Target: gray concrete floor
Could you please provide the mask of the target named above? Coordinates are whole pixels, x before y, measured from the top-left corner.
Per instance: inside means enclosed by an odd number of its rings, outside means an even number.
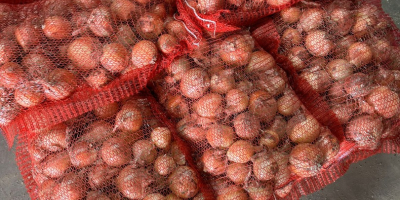
[[[348,172],[334,183],[329,185],[323,189],[307,196],[302,197],[301,200],[400,200],[400,156],[383,154],[378,154],[358,163],[352,164]],[[1,135],[0,138],[0,200],[28,200],[29,196],[26,191],[23,181],[15,161],[15,146],[10,152],[4,139]],[[386,12],[390,14],[395,21],[398,27],[400,27],[400,0],[382,0],[383,7]]]

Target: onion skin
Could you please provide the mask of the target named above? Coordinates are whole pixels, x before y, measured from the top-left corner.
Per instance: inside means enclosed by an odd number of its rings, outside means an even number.
[[[178,57],[180,58],[175,58],[167,69],[166,69],[170,75],[171,75],[175,82],[180,81],[183,76],[184,73],[190,69],[190,64],[189,60],[185,57]]]
[[[317,139],[320,133],[320,129],[321,129],[320,125],[316,119],[311,115],[305,114],[307,115],[297,115],[293,117],[288,121],[287,130],[286,130],[288,135],[289,135],[290,140],[296,143],[307,143],[312,142],[316,139]]]
[[[156,14],[147,12],[148,13],[145,13],[138,19],[137,24],[138,25],[137,29],[136,29],[140,36],[144,38],[144,39],[151,40],[156,39],[161,33],[163,29],[163,20],[157,15]]]
[[[289,167],[292,172],[301,177],[308,177],[316,175],[319,171],[321,169],[324,157],[322,152],[321,151],[318,147],[318,146],[308,143],[303,143],[305,144],[300,144],[294,147],[291,152],[290,154],[289,161],[291,165],[290,167]]]
[[[350,10],[345,9],[341,8],[335,8],[330,12],[329,17],[328,25],[333,32],[333,34],[341,36],[347,35],[350,31],[354,23],[354,19],[352,15]]]
[[[300,8],[294,7],[291,7],[284,9],[280,12],[281,19],[285,22],[291,24],[296,22],[299,21],[301,14],[302,14]]]
[[[261,138],[259,140],[259,144],[265,146],[269,149],[271,149],[275,148],[278,144],[280,140],[279,137],[279,135],[275,132],[271,130],[264,130],[266,131],[262,131]]]
[[[90,168],[90,169],[88,173],[88,180],[89,184],[92,189],[98,189],[109,185],[113,183],[112,178],[118,174],[120,170],[121,169],[111,167],[109,166],[105,163],[99,163]]]
[[[7,62],[11,62],[15,58],[17,50],[17,44],[13,41],[12,41],[5,39],[1,39],[0,42],[0,65],[5,63]]]
[[[131,104],[125,104],[117,114],[116,117],[115,124],[115,128],[113,129],[118,129],[124,131],[129,131],[134,132],[139,130],[143,124],[143,117],[141,111],[135,105]]]
[[[221,70],[217,72],[213,73],[211,73],[210,87],[211,91],[212,91],[219,94],[224,94],[226,93],[235,87],[235,80],[233,75],[234,71],[229,69],[225,70]]]
[[[64,175],[64,173],[67,169],[71,167],[71,162],[68,154],[66,151],[64,151],[48,156],[41,164],[41,168],[43,169],[43,174],[51,178],[58,178]]]
[[[271,123],[270,127],[269,125],[269,130],[270,130],[278,134],[280,139],[284,138],[286,135],[286,129],[287,123],[283,117],[277,114]]]
[[[379,115],[385,118],[391,118],[398,114],[400,110],[400,99],[398,94],[390,90],[388,87],[384,86],[379,86],[371,91],[371,93],[366,97],[366,101],[372,106]]]
[[[15,101],[22,106],[28,108],[28,107],[32,107],[38,105],[44,101],[45,99],[44,93],[42,88],[39,84],[31,83],[26,83],[24,87],[20,87],[15,90],[14,95]]]
[[[205,139],[206,138],[206,134],[204,129],[200,127],[199,127],[189,124],[190,125],[185,125],[181,127],[178,127],[179,133],[183,138],[192,142],[199,142]]]
[[[57,40],[70,38],[72,34],[72,28],[70,22],[66,19],[62,17],[58,16],[51,16],[53,17],[46,18],[44,23],[43,30],[44,33],[47,38],[52,39],[57,39]]]
[[[225,94],[226,104],[226,111],[228,115],[239,113],[243,111],[248,107],[249,103],[249,99],[248,95],[244,92],[240,90],[236,89],[231,89],[233,90],[228,91],[226,95]]]
[[[18,43],[24,50],[26,52],[33,46],[39,45],[39,44],[41,40],[41,34],[40,30],[33,25],[29,23],[23,23],[15,29],[15,36],[16,40]]]
[[[299,31],[295,29],[291,28],[287,28],[282,34],[282,38],[281,39],[283,47],[287,48],[293,46],[297,46],[301,45],[302,39],[302,37]]]
[[[238,140],[230,146],[227,152],[227,156],[228,160],[233,162],[240,163],[245,163],[251,160],[251,158],[253,155],[255,151],[254,147],[252,144],[245,140]]]
[[[361,42],[357,42],[355,43],[354,43],[349,47],[347,55],[347,60],[352,64],[356,66],[356,68],[359,68],[371,62],[373,57],[373,53],[371,48],[365,43]]]
[[[82,168],[88,166],[94,163],[97,159],[98,151],[93,146],[93,145],[85,141],[79,141],[74,143],[71,147],[69,151],[69,157],[70,155],[72,165],[77,166],[75,167]]]
[[[81,199],[85,196],[86,192],[86,186],[82,177],[73,173],[70,173],[66,175],[61,179],[61,182],[54,187],[53,196],[54,199],[60,199],[77,200]]]
[[[182,118],[189,112],[189,108],[187,103],[184,98],[180,95],[177,95],[173,96],[169,96],[165,104],[166,109],[171,115],[175,117]]]
[[[330,61],[326,66],[326,70],[334,80],[339,81],[344,79],[352,74],[353,74],[353,69],[351,63],[350,63],[343,59],[337,59]]]
[[[229,126],[217,124],[212,126],[206,131],[206,137],[209,144],[214,148],[229,148],[229,147],[234,141],[235,134],[234,133],[233,129]]]
[[[135,69],[138,69],[146,67],[146,66],[155,64],[157,60],[158,54],[157,48],[155,44],[152,42],[147,40],[143,40],[133,45],[131,53],[132,63]]]
[[[305,10],[300,17],[299,22],[299,24],[300,28],[306,32],[317,29],[319,27],[323,24],[323,19],[325,15],[325,11],[319,8],[311,8],[306,10]]]
[[[88,20],[88,24],[90,29],[96,36],[103,37],[109,37],[114,31],[114,30],[112,26],[113,22],[111,13],[109,8],[104,6],[100,6],[94,9],[93,9],[90,15]]]
[[[352,119],[349,123],[346,128],[346,137],[347,137],[355,141],[359,149],[372,150],[376,149],[380,145],[380,141],[383,131],[383,125],[380,120],[375,118],[370,115],[362,115]]]
[[[226,176],[236,184],[240,184],[245,183],[246,180],[250,177],[251,173],[251,168],[247,164],[239,163],[233,163],[229,165],[228,165],[226,169]]]
[[[306,80],[311,86],[311,88],[320,93],[325,91],[329,86],[331,82],[331,79],[328,73],[324,70],[317,67],[313,67],[303,71],[300,75],[300,77]]]
[[[176,168],[173,172],[168,178],[168,182],[170,190],[176,195],[181,198],[189,198],[193,197],[197,194],[199,189],[198,186],[198,180],[196,175],[194,171],[190,168],[186,166],[181,166],[177,168]]]
[[[174,36],[180,40],[186,37],[187,37],[188,33],[185,28],[183,23],[179,21],[173,20],[166,24],[165,28],[169,34]]]
[[[171,156],[166,155],[162,155],[157,157],[154,163],[154,168],[157,173],[162,176],[165,176],[170,174],[176,168],[176,164],[174,160]]]
[[[332,107],[331,108],[331,109],[335,114],[341,124],[345,124],[346,123],[350,120],[353,115],[353,114],[355,111],[355,106],[354,106],[344,103],[340,104],[337,104]]]
[[[325,32],[320,30],[316,30],[314,31],[310,31],[305,38],[305,45],[307,49],[312,55],[320,57],[325,56],[327,56],[332,51],[334,47],[334,43],[330,40],[329,39],[330,36]]]
[[[88,84],[93,88],[98,89],[102,87],[107,84],[110,80],[110,76],[108,72],[105,69],[101,68],[97,68],[95,69],[90,71],[86,78],[85,79]]]
[[[150,141],[146,140],[138,140],[133,144],[132,149],[134,160],[137,163],[141,165],[144,165],[153,163],[157,156],[157,153],[155,145]]]
[[[165,54],[170,54],[174,52],[175,51],[175,47],[179,45],[178,39],[173,36],[169,34],[164,34],[160,36],[157,41],[157,45],[160,51]]]
[[[28,73],[32,78],[41,80],[46,78],[48,75],[55,67],[54,63],[46,56],[42,54],[40,54],[30,53],[24,57],[22,61],[22,65],[27,68]]]
[[[252,50],[252,46],[246,38],[245,36],[241,35],[232,35],[228,37],[223,41],[222,42],[220,48],[218,52],[222,60],[227,64],[234,67],[245,65],[249,63],[251,56]]]
[[[250,60],[245,69],[245,72],[250,74],[264,71],[272,69],[274,66],[275,68],[276,63],[272,55],[264,51],[256,51],[252,53],[251,54]]]
[[[200,98],[197,102],[193,103],[192,107],[195,112],[200,116],[202,117],[213,118],[217,117],[222,111],[222,100],[223,100],[221,95],[214,93],[209,93]]]
[[[128,52],[125,47],[121,44],[117,43],[109,43],[111,44],[104,45],[103,48],[103,53],[101,57],[100,58],[100,62],[104,68],[113,73],[117,73],[123,71],[126,67],[128,65],[129,59]]]
[[[362,73],[356,73],[348,77],[344,80],[344,88],[347,94],[348,94],[355,98],[366,96],[371,91],[372,87],[370,80],[370,77]]]
[[[138,40],[138,39],[132,30],[130,26],[126,25],[122,25],[118,27],[114,36],[113,39],[116,43],[120,43],[120,44],[124,45],[124,47],[128,48],[135,44]]]
[[[328,91],[328,95],[332,103],[343,103],[346,101],[347,95],[344,86],[344,82],[340,81],[336,82],[334,82]]]
[[[210,79],[207,73],[201,69],[199,68],[194,68],[185,72],[181,80],[180,87],[181,92],[184,96],[192,99],[196,99],[202,97],[205,92],[207,91],[210,86]]]
[[[176,163],[176,164],[180,165],[184,165],[186,164],[186,160],[185,156],[181,151],[178,145],[174,142],[171,144],[171,148],[170,150],[173,158]]]
[[[1,85],[9,89],[13,89],[17,87],[19,85],[26,81],[26,73],[23,69],[18,63],[12,62],[5,62],[0,68],[0,85]]]
[[[66,69],[56,68],[48,74],[46,81],[42,82],[42,85],[44,89],[44,93],[47,99],[52,100],[61,100],[66,98],[70,96],[76,89],[77,85],[77,81],[75,75],[70,72]]]
[[[357,39],[352,35],[347,35],[340,39],[339,41],[335,42],[336,45],[334,51],[333,51],[335,56],[339,58],[343,58],[346,57],[348,49],[351,45],[357,42]]]
[[[127,164],[131,159],[131,150],[130,148],[123,139],[119,138],[110,138],[104,142],[100,150],[100,154],[104,162],[108,164],[110,166],[114,166],[116,167]]]
[[[259,119],[253,115],[247,112],[246,113],[242,113],[236,116],[234,120],[233,119],[233,123],[235,130],[236,134],[240,137],[246,139],[252,139],[258,136],[259,134],[259,130],[261,129],[261,125]]]
[[[272,120],[275,116],[278,109],[278,105],[275,99],[271,97],[268,93],[263,90],[260,90],[256,91],[250,95],[249,104],[249,111],[262,121],[264,122],[268,122]]]
[[[304,47],[300,46],[295,46],[289,51],[288,58],[292,63],[293,66],[296,71],[299,71],[305,68],[306,66],[306,65],[305,61],[310,58],[310,54],[308,52]]]
[[[254,156],[256,157],[252,159],[253,165],[253,172],[256,178],[260,181],[267,181],[273,179],[278,171],[278,165],[277,163],[272,156],[272,155],[262,152],[263,153],[257,154]]]
[[[331,133],[329,129],[326,129],[322,131],[318,139],[315,144],[318,146],[323,153],[325,158],[325,160],[330,161],[339,153],[340,147],[339,140]]]
[[[203,166],[203,170],[204,172],[212,174],[214,176],[220,175],[224,173],[226,169],[227,161],[225,157],[225,151],[221,150],[213,149],[209,149],[202,153],[201,161]]]
[[[130,199],[140,199],[144,198],[147,194],[146,193],[147,188],[153,181],[154,183],[154,178],[143,168],[139,168],[135,169],[135,167],[130,165],[128,165],[122,170],[121,171],[116,179],[116,185],[119,191],[126,197]]]
[[[97,67],[99,63],[99,61],[101,54],[100,49],[101,49],[99,40],[91,37],[82,37],[75,39],[69,46],[67,51],[68,57],[75,65],[77,67],[80,69],[85,70],[93,69]]]

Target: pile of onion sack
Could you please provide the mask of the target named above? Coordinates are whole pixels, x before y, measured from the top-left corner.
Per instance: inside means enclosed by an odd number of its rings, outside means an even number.
[[[185,156],[181,150],[181,144],[174,139],[178,139],[168,127],[159,121],[153,113],[152,106],[146,96],[141,94],[97,109],[78,117],[52,127],[35,132],[30,133],[30,137],[25,137],[18,141],[17,152],[17,161],[32,199],[48,200],[63,199],[111,200],[118,199],[185,199],[194,197],[199,198],[203,196],[198,185],[200,181],[198,172],[195,168],[189,167]]]
[[[21,113],[19,124],[25,123],[28,129],[37,129],[56,124],[71,118],[55,113],[51,109],[56,109],[75,117],[86,112],[94,107],[103,106],[107,103],[112,103],[103,95],[112,96],[117,101],[134,94],[145,87],[147,82],[160,66],[162,62],[168,62],[169,57],[177,54],[176,49],[187,36],[186,30],[183,23],[174,19],[173,15],[176,11],[176,7],[173,1],[125,0],[43,0],[28,4],[0,4],[0,120],[0,124],[8,132],[16,131],[6,126]],[[99,105],[88,105],[76,111],[70,107],[81,107],[82,102],[93,101],[93,96],[103,93]],[[45,121],[44,125],[33,126],[29,124],[32,120]],[[64,119],[54,121],[50,118]],[[127,80],[132,83],[126,84]]]

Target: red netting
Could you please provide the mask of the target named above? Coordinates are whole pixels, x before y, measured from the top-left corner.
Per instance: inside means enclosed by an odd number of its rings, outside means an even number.
[[[191,159],[189,147],[179,138],[174,129],[169,129],[167,124],[160,122],[157,118],[162,116],[161,108],[151,96],[140,94],[122,101],[107,105],[65,122],[38,132],[29,132],[19,135],[17,149],[17,163],[24,179],[25,184],[32,199],[139,199],[158,199],[165,198],[170,199],[207,197],[211,199],[202,179]]]
[[[141,1],[117,0],[113,1],[105,0],[43,0],[32,3],[19,5],[7,4],[0,4],[1,15],[0,20],[0,104],[2,108],[0,112],[0,123],[6,135],[7,140],[10,146],[14,137],[19,131],[39,129],[57,124],[101,106],[117,101],[134,94],[143,89],[150,78],[160,69],[167,65],[176,56],[186,51],[186,41],[190,41],[184,25],[173,17],[176,7],[173,1]]]

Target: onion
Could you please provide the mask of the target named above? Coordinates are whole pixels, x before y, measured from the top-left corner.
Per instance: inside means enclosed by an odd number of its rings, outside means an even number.
[[[326,56],[332,51],[334,47],[334,43],[329,39],[331,37],[325,32],[320,30],[316,30],[314,31],[310,31],[305,38],[305,45],[307,49],[312,55],[317,56]]]
[[[368,76],[362,73],[356,73],[348,77],[344,80],[344,88],[347,94],[348,94],[356,98],[360,97],[365,96],[371,91],[372,87]]]
[[[288,7],[290,8],[286,8],[282,10],[281,10],[280,14],[282,21],[291,24],[296,22],[300,19],[301,13],[302,15],[300,8],[294,7]]]
[[[320,125],[316,119],[311,115],[307,114],[300,114],[291,118],[288,122],[287,129],[287,133],[291,141],[292,141],[296,143],[307,143],[312,142],[316,139],[317,139],[320,134],[320,129],[321,129]]]
[[[400,109],[400,99],[398,94],[390,90],[388,87],[384,86],[379,86],[372,90],[368,96],[366,97],[366,101],[373,107],[378,114],[385,118],[389,118],[393,117],[399,113]]]
[[[142,40],[134,45],[132,48],[131,58],[132,56],[132,62],[135,68],[143,68],[149,65],[152,65],[156,63],[158,55],[157,47],[156,46],[153,42],[146,40]]]
[[[43,102],[45,98],[43,90],[39,84],[32,83],[28,82],[23,87],[19,87],[15,90],[14,95],[15,101],[19,104],[24,107],[32,107],[38,105]]]
[[[323,153],[325,160],[329,161],[333,160],[335,156],[339,153],[340,147],[339,140],[331,133],[329,129],[325,128],[321,133],[320,136],[316,142],[316,144]]]
[[[69,155],[71,159],[71,163],[76,167],[81,168],[88,166],[94,163],[97,159],[97,149],[95,149],[91,143],[84,141],[79,141],[75,143],[70,147],[69,151]]]
[[[320,8],[310,8],[306,10],[305,10],[300,17],[298,27],[299,25],[299,28],[307,32],[316,29],[322,25],[323,24],[323,20],[325,16],[325,11]]]
[[[29,75],[35,79],[39,79],[40,80],[45,79],[48,75],[55,67],[54,63],[46,56],[42,54],[36,54],[30,53],[24,57],[21,64],[27,68],[27,73],[28,71]]]
[[[159,193],[153,193],[148,195],[142,200],[166,200],[166,197],[163,195]]]
[[[267,4],[271,5],[269,6],[279,7],[284,6],[292,2],[290,1],[292,0],[266,0]]]
[[[348,61],[341,59],[337,59],[330,61],[326,66],[326,70],[334,80],[339,81],[344,79],[349,76],[353,73],[353,69],[351,63],[348,62]]]
[[[172,35],[179,39],[180,40],[188,36],[188,32],[187,32],[185,27],[183,23],[183,22],[178,21],[174,20],[172,20],[165,25],[165,29],[167,30],[168,34]]]
[[[378,10],[376,6],[369,4],[364,4],[358,9],[355,15],[355,23],[352,29],[353,34],[357,37],[360,38],[365,36],[371,31],[373,31],[373,27],[377,24],[378,19],[377,18],[376,13],[378,13]]]
[[[236,184],[242,184],[246,182],[250,177],[251,173],[251,169],[247,164],[239,163],[232,163],[226,167],[226,176]]]
[[[12,41],[5,39],[0,39],[0,64],[4,64],[4,63],[13,61],[16,55],[17,51],[17,44],[13,41]]]
[[[334,54],[339,58],[343,58],[346,57],[348,49],[351,45],[357,42],[356,38],[352,35],[349,35],[345,36],[335,43],[336,45],[334,50]]]
[[[67,70],[59,68],[55,69],[49,73],[46,80],[41,82],[42,86],[43,86],[45,95],[47,99],[54,100],[61,100],[66,98],[70,96],[75,90],[77,86],[77,82],[76,77],[72,73]]]
[[[252,182],[245,186],[244,188],[247,192],[252,200],[262,200],[271,199],[271,198],[273,194],[273,188],[271,183],[262,183],[254,181],[252,181]]]
[[[171,75],[174,80],[174,82],[180,81],[184,73],[185,72],[190,69],[190,64],[189,60],[185,57],[177,57],[179,58],[175,58],[167,69],[166,69],[169,74]]]
[[[100,56],[100,61],[103,67],[107,69],[109,71],[113,73],[120,72],[124,70],[128,64],[129,57],[128,56],[128,52],[122,44],[116,43],[109,43],[111,44],[104,45],[103,48],[103,53],[101,57]]]
[[[23,49],[26,53],[32,46],[38,46],[41,40],[41,33],[39,29],[32,24],[28,23],[23,23],[16,28],[15,32],[15,36],[16,40],[18,43]]]
[[[139,35],[145,39],[152,40],[157,38],[161,33],[163,29],[163,20],[157,15],[153,13],[146,12],[138,19],[137,24],[137,29],[136,29],[139,34]]]
[[[341,82],[334,82],[328,92],[329,92],[329,97],[331,102],[338,103],[342,103],[346,101],[347,95],[344,88],[344,83],[340,81]]]
[[[334,35],[337,35],[342,36],[347,35],[350,31],[354,23],[354,19],[350,10],[345,9],[341,8],[336,8],[331,11],[329,15],[328,26],[332,31]]]
[[[134,158],[134,161],[141,165],[149,164],[153,163],[157,156],[157,151],[155,145],[151,142],[147,140],[137,140],[133,145],[132,150]]]
[[[84,8],[88,9],[97,7],[100,3],[100,0],[74,0],[75,4],[83,8]]]
[[[52,197],[55,199],[59,199],[78,200],[84,198],[84,197],[86,193],[86,186],[82,177],[79,175],[73,173],[69,173],[62,178],[59,184],[57,184],[54,188]]]
[[[172,116],[180,118],[184,117],[189,111],[188,105],[181,95],[176,95],[174,96],[169,96],[166,103],[165,104],[166,109]]]
[[[261,127],[260,122],[258,118],[252,114],[248,112],[247,112],[237,115],[233,121],[233,123],[235,130],[236,134],[240,137],[246,139],[253,139],[259,135],[259,132]]]
[[[289,116],[294,115],[297,110],[299,109],[302,104],[293,91],[288,91],[290,92],[285,92],[283,96],[282,97],[278,99],[277,103],[278,107],[278,112],[283,115],[285,116]]]
[[[227,156],[228,160],[233,162],[240,163],[245,163],[251,160],[251,158],[253,155],[255,151],[255,149],[253,145],[249,142],[245,140],[238,140],[230,146],[227,152]]]
[[[112,16],[109,8],[104,6],[100,6],[94,9],[93,9],[88,19],[88,25],[90,29],[96,36],[103,37],[109,37],[114,31],[113,27],[112,26],[113,22],[112,20]]]
[[[217,124],[212,126],[206,131],[206,137],[209,144],[214,148],[229,148],[229,147],[234,141],[235,134],[232,128],[228,126],[224,125]]]
[[[91,70],[89,73],[85,78],[86,82],[93,88],[98,89],[102,87],[107,84],[110,80],[110,76],[106,70],[102,68],[98,68]]]
[[[85,70],[93,69],[97,67],[99,63],[99,61],[101,54],[100,49],[101,49],[99,40],[91,37],[82,37],[75,39],[69,46],[67,51],[68,57],[75,65],[77,67],[80,69]]]
[[[302,39],[302,37],[299,31],[295,29],[291,28],[287,28],[282,34],[281,40],[283,47],[288,48],[288,47],[301,45]]]
[[[240,187],[235,185],[231,185],[227,187],[222,189],[219,193],[217,197],[217,200],[243,200],[248,199],[248,197],[245,191]]]
[[[171,140],[171,134],[170,130],[166,127],[156,127],[151,133],[151,141],[159,148],[166,148],[170,146]]]
[[[243,80],[245,81],[241,81],[236,84],[236,89],[237,89],[247,94],[250,94],[253,89],[253,83],[247,80]]]
[[[377,62],[383,62],[388,60],[390,56],[391,52],[391,47],[390,42],[384,39],[376,39],[371,41],[371,47],[373,55],[373,60],[375,60]]]
[[[199,13],[206,14],[211,14],[215,13],[219,10],[223,9],[225,4],[225,0],[198,0],[197,3],[197,9],[201,12]]]
[[[254,73],[261,72],[272,69],[274,66],[275,68],[276,63],[272,55],[264,51],[256,51],[251,54],[250,62],[249,60],[249,62],[245,69],[245,72],[248,73]]]
[[[66,39],[72,36],[72,29],[71,25],[69,21],[63,17],[59,16],[53,16],[45,19],[44,25],[42,27],[44,33],[47,38],[52,39]]]
[[[186,159],[184,154],[182,153],[180,148],[177,143],[173,142],[171,145],[171,149],[170,150],[173,158],[176,163],[176,164],[181,165],[185,165],[186,163]]]
[[[375,118],[370,115],[361,115],[352,119],[349,123],[346,128],[346,137],[347,137],[355,141],[359,149],[372,150],[377,149],[380,144],[380,139],[382,135],[383,129],[383,125],[380,119]]]
[[[313,176],[317,174],[321,168],[324,160],[323,154],[320,149],[316,145],[308,143],[303,143],[305,144],[300,144],[295,146],[292,150],[290,154],[289,161],[291,165],[290,170],[300,177],[308,177]]]
[[[51,200],[53,195],[54,187],[56,185],[56,181],[52,180],[53,179],[48,179],[41,184],[38,189],[38,196],[40,200]]]
[[[16,87],[24,82],[26,78],[26,73],[20,65],[14,62],[7,62],[5,63],[0,68],[0,85],[1,85],[7,88],[12,89],[16,88]]]
[[[146,192],[148,189],[149,185],[153,182],[154,182],[154,178],[143,168],[139,168],[135,169],[135,167],[130,165],[128,165],[121,171],[116,179],[116,185],[119,191],[126,197],[130,199],[142,199],[147,195]]]
[[[184,96],[192,99],[196,99],[202,96],[208,89],[210,85],[210,79],[207,73],[201,69],[199,68],[194,68],[185,72],[181,80],[180,87],[181,92]]]
[[[58,178],[64,175],[64,173],[67,169],[71,167],[71,162],[67,152],[66,151],[62,151],[55,154],[50,155],[41,163],[41,167],[43,171],[43,174],[51,178]]]
[[[361,42],[358,42],[354,43],[348,48],[347,59],[350,63],[356,66],[356,68],[359,68],[371,62],[373,57],[373,53],[371,48],[365,43]]]
[[[158,38],[157,45],[161,52],[162,52],[165,54],[169,54],[173,53],[176,49],[175,49],[179,44],[177,38],[169,34],[163,34]]]
[[[0,104],[1,105],[2,106],[0,110],[0,125],[4,126],[11,122],[14,118],[18,115],[21,108],[18,104],[13,101],[9,101],[3,105]]]
[[[112,135],[112,126],[108,123],[102,120],[98,120],[89,125],[85,132],[84,133],[81,137],[81,138],[83,141],[87,141],[94,144],[99,143],[101,143],[107,139]]]
[[[97,189],[109,185],[113,182],[112,178],[117,175],[120,169],[111,167],[104,163],[101,162],[91,167],[88,173],[88,180],[89,184],[92,189]]]
[[[329,86],[331,82],[331,79],[328,73],[324,70],[318,67],[314,67],[303,71],[300,75],[300,77],[306,80],[311,86],[311,88],[320,93],[323,92],[328,89]]]
[[[226,99],[226,112],[228,115],[235,114],[241,112],[245,110],[249,104],[249,98],[246,93],[240,90],[236,89],[233,89],[228,91],[225,97]]]
[[[166,196],[166,200],[181,200],[181,198],[180,198],[176,195],[172,193],[171,193]]]
[[[116,167],[127,164],[131,159],[131,151],[126,141],[120,138],[110,138],[104,142],[100,150],[100,154],[104,162],[108,164],[110,166],[114,166]]]
[[[128,0],[113,0],[110,6],[111,13],[118,19],[122,21],[126,21],[132,19],[132,18],[136,18],[138,17],[137,14],[141,12],[141,8],[135,4]]]
[[[203,171],[207,173],[211,174],[215,176],[225,173],[227,162],[226,158],[225,157],[226,152],[222,150],[214,149],[209,149],[205,151],[204,151],[202,156],[201,158],[201,162],[203,166]]]
[[[28,149],[27,149],[29,153],[31,159],[33,163],[38,163],[44,159],[48,154],[46,151],[38,147],[38,145],[34,143],[28,145]]]
[[[288,58],[292,63],[293,66],[296,71],[299,71],[305,68],[306,66],[305,61],[309,59],[310,58],[310,54],[308,52],[304,47],[300,46],[295,46],[289,51]]]
[[[130,47],[137,42],[138,39],[132,30],[130,26],[126,25],[120,25],[117,29],[113,39],[116,43],[120,43],[120,44],[124,45],[124,47],[128,48]]]
[[[279,138],[281,138],[285,137],[286,133],[286,129],[287,123],[283,117],[277,114],[271,123],[270,127],[269,125],[269,130],[270,130],[278,134],[279,136]]]
[[[213,118],[219,116],[222,111],[222,97],[218,94],[213,93],[209,93],[200,98],[197,102],[193,103],[192,107],[196,113],[202,117],[204,117]]]
[[[253,172],[256,178],[260,181],[267,181],[273,179],[278,171],[278,165],[277,163],[272,156],[272,155],[265,152],[261,152],[263,153],[256,154],[252,159],[253,165]]]
[[[180,198],[189,198],[194,197],[197,193],[199,188],[198,187],[198,179],[196,174],[195,171],[190,168],[186,166],[181,166],[177,168],[176,168],[173,172],[168,178],[169,189]]]
[[[280,139],[278,134],[272,130],[264,130],[266,131],[262,131],[261,138],[259,140],[259,144],[265,146],[269,149],[271,149],[275,148],[278,144]]]
[[[245,0],[227,0],[227,3],[236,7],[241,7],[245,2]]]
[[[233,75],[234,71],[232,69],[228,69],[226,70],[219,70],[211,75],[211,79],[210,86],[211,91],[221,94],[224,94],[235,87],[235,81]]]
[[[251,55],[253,48],[251,42],[254,42],[252,41],[248,41],[248,39],[243,35],[232,35],[223,40],[221,44],[220,43],[220,48],[218,52],[222,60],[227,64],[234,67],[245,65],[249,63],[251,56]]]
[[[49,151],[54,152],[59,151],[66,148],[67,147],[66,132],[66,128],[65,124],[59,124],[47,130],[45,130],[38,132],[37,137],[36,139],[35,137],[35,141],[39,148]]]
[[[118,129],[124,131],[130,131],[134,132],[140,129],[143,124],[143,119],[141,111],[135,106],[137,105],[129,104],[125,104],[117,114],[116,117],[114,130]]]
[[[119,106],[118,102],[114,102],[114,103],[107,104],[94,109],[93,112],[98,118],[105,119],[109,118],[113,116],[118,112]]]
[[[355,111],[355,107],[351,105],[344,103],[342,104],[338,104],[332,107],[331,109],[334,113],[338,119],[341,124],[344,124],[348,122],[353,115],[353,114]]]
[[[111,200],[108,196],[100,191],[91,191],[89,192],[88,192],[86,196],[86,200]]]
[[[256,91],[250,95],[249,104],[249,109],[250,113],[254,114],[259,119],[264,122],[268,122],[272,120],[276,114],[278,107],[276,100],[269,95],[268,93],[263,90],[259,90],[257,91]]]
[[[192,142],[199,142],[205,139],[206,138],[206,134],[204,129],[200,127],[195,126],[191,124],[187,124],[189,125],[183,125],[182,127],[178,127],[179,133],[183,138],[188,140]]]
[[[176,168],[176,164],[174,160],[171,156],[166,155],[162,155],[157,157],[154,163],[154,169],[159,175],[164,176],[168,175]]]

